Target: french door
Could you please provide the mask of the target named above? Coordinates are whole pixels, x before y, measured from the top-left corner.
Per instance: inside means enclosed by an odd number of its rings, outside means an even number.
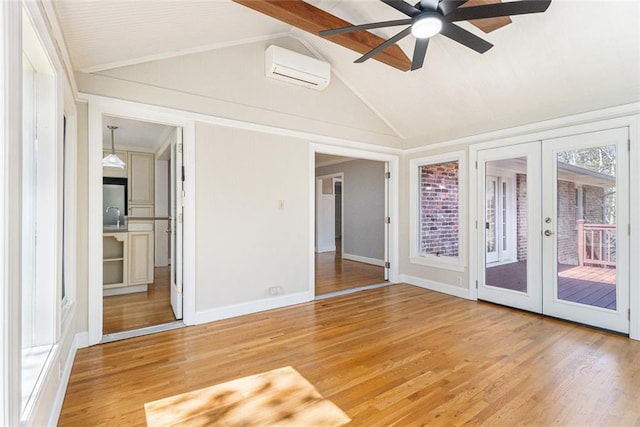
[[[479,263],[478,298],[552,316],[621,332],[628,333],[629,275],[629,239],[628,235],[629,213],[628,129],[623,128],[478,151],[478,218],[483,227],[478,227]],[[513,180],[511,194],[497,177],[496,170]],[[512,251],[502,259],[496,257],[502,243]],[[514,225],[510,230],[506,218],[511,218]]]

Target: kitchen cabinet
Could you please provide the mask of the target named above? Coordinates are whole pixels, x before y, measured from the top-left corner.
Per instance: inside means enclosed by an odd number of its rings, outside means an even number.
[[[155,161],[154,154],[150,153],[134,152],[128,152],[127,159],[128,175],[128,201],[130,206],[143,205],[149,205],[153,206],[154,202],[154,165]]]
[[[103,176],[106,177],[127,178],[128,174],[128,153],[125,151],[115,151],[116,155],[125,163],[125,167],[122,169],[119,168],[103,167]],[[111,150],[103,150],[103,158],[110,154],[111,154]]]
[[[154,277],[154,244],[153,221],[129,221],[128,243],[128,250],[129,254],[128,267],[128,281],[129,285],[136,285],[153,283]]]
[[[116,232],[112,233],[103,233],[103,285],[104,289],[109,289],[127,286],[128,258],[128,236],[126,232]]]

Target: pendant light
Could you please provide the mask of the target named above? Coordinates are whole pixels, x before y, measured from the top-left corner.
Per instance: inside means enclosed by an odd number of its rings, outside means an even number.
[[[107,167],[124,169],[125,163],[115,154],[114,141],[114,130],[119,127],[108,125],[107,128],[111,130],[111,153],[102,159],[102,163],[103,167]]]

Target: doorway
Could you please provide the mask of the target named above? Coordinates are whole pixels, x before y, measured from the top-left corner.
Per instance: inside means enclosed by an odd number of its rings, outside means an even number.
[[[388,225],[384,220],[388,216],[387,197],[387,180],[385,176],[386,163],[377,161],[347,157],[316,154],[315,185],[316,201],[315,232],[315,295],[325,295],[375,285],[386,284],[387,265]]]
[[[624,333],[629,333],[628,309],[629,305],[629,183],[628,128],[621,128],[504,147],[481,150],[477,152],[478,170],[477,190],[478,198],[478,298],[539,313]]]
[[[115,154],[125,165],[121,167],[103,167],[103,182],[117,181],[116,191],[103,185],[103,252],[102,327],[103,341],[110,341],[182,325],[182,280],[182,128],[112,116],[102,115],[103,127],[111,132],[103,136],[104,156]]]

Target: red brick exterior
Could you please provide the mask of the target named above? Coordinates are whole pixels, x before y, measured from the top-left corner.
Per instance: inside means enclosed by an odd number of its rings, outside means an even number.
[[[517,261],[527,261],[527,236],[528,230],[527,223],[528,225],[527,208],[527,174],[516,174],[516,206],[517,212],[516,216],[517,242]]]
[[[439,164],[421,166],[419,171],[420,181],[420,233],[419,248],[421,253],[440,256],[458,257],[459,250],[458,234],[459,230],[459,208],[458,161]]]

